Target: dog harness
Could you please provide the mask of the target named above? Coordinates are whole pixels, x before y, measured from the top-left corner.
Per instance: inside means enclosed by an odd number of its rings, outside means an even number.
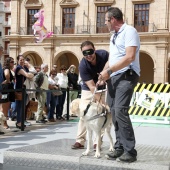
[[[87,120],[88,121],[90,121],[101,117],[105,117],[105,120],[102,127],[103,128],[107,121],[107,117],[108,111],[106,108],[106,106],[102,106],[102,112],[101,113],[94,116]],[[97,88],[95,88],[93,95],[89,103],[84,111],[84,117],[86,115],[90,107],[92,102],[93,102],[94,96],[97,90]]]
[[[102,106],[102,112],[99,114],[93,116],[89,119],[86,121],[90,121],[101,117],[105,117],[105,120],[102,126],[102,128],[103,128],[107,121],[107,114],[109,113],[107,109],[105,108],[107,107]],[[84,112],[84,117],[88,111],[89,107],[90,109],[91,103],[89,103],[86,108]]]

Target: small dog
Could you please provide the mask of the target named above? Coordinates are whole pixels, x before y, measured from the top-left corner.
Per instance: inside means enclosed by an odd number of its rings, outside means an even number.
[[[93,116],[96,116],[97,114],[101,115],[99,114],[103,113],[103,107],[101,104],[92,102],[91,101],[90,106],[88,106],[89,102],[89,100],[80,99],[77,99],[73,100],[70,106],[70,109],[71,113],[80,117],[83,118],[86,124],[87,136],[88,144],[87,142],[87,147],[86,151],[81,154],[84,155],[88,155],[90,152],[90,147],[92,143],[92,132],[94,131],[96,135],[97,141],[97,145],[95,155],[94,157],[99,158],[100,156],[101,138],[101,132],[103,128],[104,128],[109,138],[110,143],[110,147],[109,151],[113,151],[113,141],[110,133],[112,122],[111,114],[109,113],[106,114],[106,116],[99,116],[98,118],[91,120]],[[110,111],[108,106],[106,106],[107,112],[109,112]]]
[[[0,127],[0,131],[3,132],[4,131],[4,127],[3,129],[4,125],[4,121],[6,121],[6,117],[5,117],[3,112],[0,112],[0,125],[1,123]]]

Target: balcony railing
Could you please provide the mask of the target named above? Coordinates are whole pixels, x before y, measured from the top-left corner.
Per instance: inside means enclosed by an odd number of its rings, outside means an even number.
[[[70,28],[64,28],[60,26],[55,26],[53,33],[54,31],[54,34],[89,34],[104,33],[109,33],[109,32],[106,26],[101,27],[82,25],[81,26],[77,26]],[[20,27],[19,34],[22,35],[33,35],[33,32],[32,27]]]
[[[91,26],[85,25],[80,25],[82,26],[77,26],[69,28],[58,26],[55,26],[54,31],[53,29],[54,34],[92,34],[109,33],[107,26],[101,26],[103,27],[99,26],[101,27],[95,25]],[[137,32],[156,32],[157,30],[156,26],[152,23],[150,24],[146,27],[141,26],[137,26],[137,28],[135,28],[139,31]],[[32,27],[20,27],[19,34],[22,35],[33,35],[33,32]]]
[[[33,31],[32,27],[20,27],[19,34],[22,35],[33,35]]]
[[[135,25],[135,29],[136,28],[138,32],[157,32],[157,28],[154,23],[150,23],[147,25]]]

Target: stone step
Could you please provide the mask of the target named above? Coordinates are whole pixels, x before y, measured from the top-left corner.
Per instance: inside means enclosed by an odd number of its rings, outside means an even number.
[[[133,163],[124,163],[115,161],[107,160],[105,157],[106,153],[108,153],[109,146],[109,142],[103,142],[101,153],[101,159],[94,158],[94,153],[93,149],[89,156],[83,156],[81,155],[86,149],[76,150],[71,149],[71,145],[76,141],[72,139],[62,139],[49,142],[33,145],[8,150],[4,152],[4,159],[3,170],[94,170],[136,170],[170,170],[170,147],[163,147],[143,145],[137,145],[136,147],[138,154],[137,161]]]

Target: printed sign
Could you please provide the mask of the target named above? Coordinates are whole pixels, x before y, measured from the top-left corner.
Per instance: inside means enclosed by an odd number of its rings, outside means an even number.
[[[158,93],[154,93],[148,90],[144,89],[143,90],[138,100],[137,99],[137,104],[140,106],[145,108],[149,110],[153,110],[157,103],[159,102],[160,96]]]

